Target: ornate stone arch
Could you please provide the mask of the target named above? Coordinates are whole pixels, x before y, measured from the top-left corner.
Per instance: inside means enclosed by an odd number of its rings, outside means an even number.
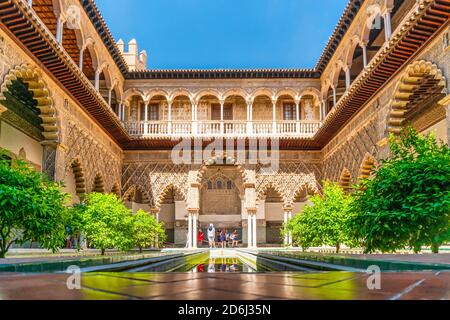
[[[125,102],[130,98],[134,96],[140,96],[145,102],[145,94],[140,90],[135,88],[131,88],[131,89],[126,90],[123,95],[123,102]]]
[[[149,102],[154,98],[158,96],[162,96],[165,97],[166,100],[169,101],[169,94],[167,91],[162,89],[157,88],[155,89],[149,90],[145,95],[145,100],[143,101]]]
[[[436,65],[428,61],[420,60],[411,64],[404,73],[397,86],[390,104],[390,112],[388,116],[387,129],[388,133],[400,134],[407,119],[408,114],[414,107],[417,102],[423,101],[423,98],[429,99],[433,97],[443,96],[447,93],[446,80],[441,71]]]
[[[173,101],[178,97],[184,96],[189,98],[190,101],[193,102],[193,95],[189,90],[182,88],[170,92],[169,96],[169,100],[172,101]]]
[[[259,96],[266,96],[271,99],[274,99],[275,95],[274,91],[272,89],[268,88],[259,88],[252,92],[251,97],[253,100],[257,98]]]
[[[280,90],[276,93],[275,98],[277,101],[283,96],[287,96],[291,97],[294,101],[298,100],[300,97],[298,91],[297,91],[292,88],[285,88]]]
[[[121,194],[119,184],[117,183],[115,183],[111,189],[111,192],[110,193],[115,195],[120,198]]]
[[[326,100],[328,95],[328,92],[329,90],[332,86],[331,80],[327,78],[327,79],[324,80],[321,87],[321,96],[323,100]]]
[[[249,95],[245,90],[238,88],[234,88],[228,90],[223,93],[222,98],[225,101],[229,98],[233,96],[238,96],[242,98],[246,101],[248,100],[249,96]]]
[[[257,191],[257,201],[258,203],[266,197],[268,191],[272,189],[273,190],[277,193],[282,200],[283,205],[285,205],[289,204],[289,202],[284,192],[274,184],[269,182],[270,183],[266,183],[260,187]]]
[[[345,192],[349,192],[351,190],[352,178],[350,171],[346,168],[343,170],[340,177],[339,184]]]
[[[252,178],[248,177],[248,176],[246,171],[243,165],[239,164],[234,158],[230,157],[228,157],[214,156],[209,159],[205,160],[201,166],[200,167],[195,178],[195,182],[201,184],[204,178],[206,171],[209,167],[214,165],[217,163],[225,164],[227,163],[230,165],[234,165],[241,176],[242,177],[242,181],[243,183],[247,183]]]
[[[293,198],[291,199],[290,204],[294,204],[298,198],[305,198],[302,200],[307,200],[308,195],[315,195],[319,194],[319,191],[316,186],[312,187],[312,186],[308,184],[304,184],[293,194]]]
[[[222,96],[218,90],[214,89],[202,89],[204,90],[200,90],[197,94],[196,92],[194,100],[195,98],[196,103],[199,103],[201,99],[207,96],[213,96],[219,100],[220,101],[222,100]]]
[[[179,196],[183,201],[187,201],[187,197],[183,190],[177,186],[173,184],[170,184],[163,188],[163,189],[160,193],[156,198],[155,203],[155,207],[159,209],[163,203],[167,195],[173,190],[173,192]]]
[[[358,35],[354,35],[349,42],[349,45],[344,58],[343,63],[348,66],[352,65],[353,59],[354,54],[356,49],[361,45],[361,41]]]
[[[359,181],[366,180],[364,179],[368,179],[371,177],[378,166],[378,161],[371,155],[367,154],[364,158],[361,164],[359,172]]]
[[[96,174],[94,179],[92,188],[92,192],[103,193],[105,193],[105,188],[103,176],[99,173],[97,174]]]
[[[140,187],[138,186],[132,186],[124,193],[123,200],[126,201],[132,201],[134,198],[136,194],[136,192],[140,192],[142,196],[142,203],[151,206],[153,203],[152,199],[149,194]]]
[[[310,95],[316,98],[318,102],[319,100],[320,102],[321,93],[319,89],[312,87],[309,87],[301,89],[299,93],[299,97],[302,97],[306,95]]]
[[[6,76],[0,88],[0,100],[5,98],[4,93],[8,91],[8,86],[12,84],[12,81],[21,80],[28,85],[28,90],[33,93],[33,97],[37,103],[37,107],[40,111],[39,116],[42,120],[43,135],[46,143],[54,143],[60,141],[60,127],[56,108],[55,108],[54,103],[49,90],[40,73],[35,67],[27,64],[21,64],[12,69]]]
[[[87,192],[86,191],[86,180],[82,162],[79,158],[75,158],[70,164],[69,170],[72,170],[73,173],[75,178],[76,194],[79,198],[81,198],[85,196]],[[67,174],[67,169],[66,171],[66,176]]]
[[[92,59],[92,67],[94,71],[94,72],[98,69],[100,65],[99,56],[98,52],[95,46],[95,42],[93,38],[92,37],[88,37],[85,42],[84,44],[83,51],[88,50],[90,55]]]

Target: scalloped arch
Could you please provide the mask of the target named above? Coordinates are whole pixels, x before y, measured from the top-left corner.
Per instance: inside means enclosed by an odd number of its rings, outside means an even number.
[[[436,93],[445,95],[447,93],[446,80],[442,72],[437,66],[437,65],[425,60],[420,60],[411,64],[404,73],[395,91],[390,104],[391,107],[387,124],[389,133],[398,134],[402,131],[404,125],[407,119],[407,114],[411,109],[411,101],[415,98],[415,94],[421,90],[429,89],[430,86],[434,87],[434,92]]]
[[[8,86],[12,84],[12,82],[19,79],[26,83],[28,86],[29,91],[33,93],[33,97],[37,102],[37,107],[40,111],[39,117],[42,119],[42,125],[43,131],[42,133],[46,142],[59,142],[60,140],[59,123],[57,115],[57,111],[54,106],[54,102],[46,84],[43,80],[39,71],[33,66],[26,64],[21,64],[12,69],[5,77],[0,89],[0,99],[6,99],[4,93],[8,91]]]

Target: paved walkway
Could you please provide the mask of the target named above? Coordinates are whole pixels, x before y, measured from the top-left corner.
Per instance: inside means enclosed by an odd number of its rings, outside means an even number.
[[[81,290],[68,290],[66,284],[68,275],[42,275],[0,274],[0,299],[37,300],[45,299],[58,300],[150,299],[171,300],[253,300],[276,299],[311,300],[406,300],[429,299],[435,300],[450,299],[450,272],[432,273],[428,272],[414,273],[385,273],[381,275],[381,290],[368,290],[367,285],[368,274],[363,274],[342,272],[309,273],[234,274],[194,273],[171,273],[149,274],[111,273],[83,274]]]

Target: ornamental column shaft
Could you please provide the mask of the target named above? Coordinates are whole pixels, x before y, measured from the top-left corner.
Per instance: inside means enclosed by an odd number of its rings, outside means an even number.
[[[83,71],[83,65],[84,61],[83,63],[84,55],[84,48],[81,48],[80,51],[79,63],[79,67],[80,71],[84,72]]]
[[[276,112],[276,108],[277,100],[273,99],[272,102],[272,132],[275,136],[277,133],[277,125]]]
[[[224,101],[220,101],[220,132],[223,136],[225,132],[224,123]]]
[[[368,64],[367,47],[367,43],[363,43],[362,45],[361,43],[361,47],[363,51],[363,64],[364,68],[366,68]]]
[[[247,229],[248,235],[248,248],[251,248],[253,244],[252,237],[252,229],[253,231],[252,224],[252,217],[249,211],[248,213],[248,231]]]
[[[389,41],[391,37],[392,33],[391,15],[391,14],[390,10],[387,10],[383,16],[385,29],[385,35],[386,41]]]
[[[333,108],[335,108],[337,103],[337,96],[336,89],[333,85],[332,89],[333,91]]]
[[[247,104],[247,135],[253,135],[253,124],[252,117],[253,101],[248,101]]]
[[[169,135],[172,134],[172,101],[168,101],[168,133]]]
[[[257,248],[257,219],[256,212],[253,212],[252,219],[252,246],[253,248]]]
[[[350,67],[347,67],[346,71],[345,69],[346,86],[346,90],[350,90],[349,89],[351,85],[351,78]]]
[[[149,131],[148,122],[148,102],[145,102],[144,109],[144,119],[143,123],[144,127],[144,135],[148,135]]]
[[[190,212],[188,215],[188,227],[187,246],[188,248],[192,248],[192,243],[193,245],[192,238],[192,232],[193,226],[192,215]]]

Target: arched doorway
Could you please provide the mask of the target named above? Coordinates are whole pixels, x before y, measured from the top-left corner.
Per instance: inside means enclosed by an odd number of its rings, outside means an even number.
[[[213,224],[217,230],[227,229],[227,233],[237,229],[241,241],[244,233],[242,229],[243,223],[243,201],[245,196],[242,186],[242,180],[241,173],[235,165],[225,165],[214,165],[208,166],[205,170],[201,181],[200,198],[199,227],[206,231],[209,224]]]
[[[185,244],[187,236],[187,229],[184,223],[179,223],[185,220],[186,212],[187,214],[185,197],[179,189],[171,185],[165,188],[159,200],[159,209],[158,218],[161,223],[163,221],[166,232],[168,244]]]
[[[283,242],[282,236],[281,234],[284,222],[284,211],[283,207],[284,201],[281,192],[271,185],[267,185],[261,192],[259,197],[258,216],[262,217],[263,216],[265,220],[265,241],[259,237],[260,242],[264,242],[268,244],[277,245],[281,245]]]

